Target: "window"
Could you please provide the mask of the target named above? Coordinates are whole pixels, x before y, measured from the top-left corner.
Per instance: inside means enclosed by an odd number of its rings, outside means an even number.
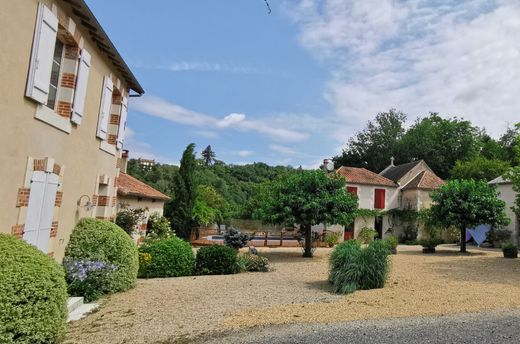
[[[374,192],[374,208],[377,209],[384,209],[385,207],[385,189],[375,189]]]
[[[347,186],[347,192],[357,197],[358,188],[356,187],[351,186]]]
[[[48,253],[48,244],[50,237],[57,190],[59,185],[59,176],[53,173],[42,171],[34,171],[31,180],[31,185],[23,238],[24,240],[33,245],[45,253]]]
[[[57,95],[58,93],[58,88],[60,76],[60,72],[63,60],[63,56],[64,46],[62,42],[57,38],[55,45],[54,53],[53,57],[49,90],[46,106],[54,110],[55,108]]]

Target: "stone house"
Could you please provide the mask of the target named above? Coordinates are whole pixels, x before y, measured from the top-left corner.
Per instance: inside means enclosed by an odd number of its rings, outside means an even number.
[[[0,232],[14,234],[61,261],[71,232],[78,220],[84,217],[94,217],[102,219],[113,219],[116,213],[118,180],[121,154],[124,138],[129,97],[142,95],[144,91],[112,43],[84,0],[25,0],[21,1],[5,1],[0,16],[0,36],[5,49],[0,58],[1,92],[3,100],[0,104],[2,123],[0,127],[1,153],[0,176],[0,194],[4,203],[0,210]]]
[[[393,209],[402,209],[419,210],[429,208],[431,204],[431,192],[444,183],[423,160],[416,161],[400,165],[394,165],[392,157],[390,165],[378,174],[363,168],[342,166],[336,172],[346,178],[347,191],[357,196],[360,209],[366,210],[367,215],[358,217],[349,227],[345,229],[344,239],[349,239],[357,236],[363,227],[374,228],[378,233],[378,237],[383,238],[391,234],[399,236],[401,228],[395,224],[392,218],[386,211]]]
[[[506,204],[506,215],[510,220],[510,224],[503,228],[512,231],[511,240],[518,245],[520,245],[520,220],[513,210],[514,204],[517,194],[513,189],[513,185],[512,182],[502,177],[498,177],[487,183],[496,187],[499,193],[499,199],[503,200]]]

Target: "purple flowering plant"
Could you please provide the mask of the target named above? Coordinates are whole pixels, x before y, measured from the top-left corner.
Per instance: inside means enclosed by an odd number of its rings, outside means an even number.
[[[68,285],[69,294],[75,296],[83,296],[87,302],[97,299],[102,295],[109,292],[111,288],[111,277],[118,269],[117,265],[100,261],[84,259],[85,260],[67,260],[63,262],[64,269],[66,274],[66,278]]]

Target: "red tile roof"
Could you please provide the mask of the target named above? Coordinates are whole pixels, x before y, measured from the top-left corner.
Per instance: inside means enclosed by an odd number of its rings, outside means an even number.
[[[383,186],[397,187],[397,184],[391,180],[380,175],[363,168],[350,167],[342,166],[336,172],[346,178],[347,183],[356,184],[374,185]]]
[[[129,175],[125,173],[120,172],[118,183],[118,195],[125,196],[133,196],[154,199],[166,201],[169,201],[171,198],[162,193],[148,185]]]
[[[445,184],[444,180],[443,180],[434,173],[428,170],[426,170],[421,172],[415,177],[407,184],[403,188],[403,190],[412,189],[420,189],[433,190]]]

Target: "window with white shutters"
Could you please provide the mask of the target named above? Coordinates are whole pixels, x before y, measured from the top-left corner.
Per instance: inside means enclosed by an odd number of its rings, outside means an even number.
[[[112,101],[113,84],[111,78],[105,75],[104,80],[100,108],[98,123],[97,136],[103,140],[107,140],[108,123],[110,115],[110,112]]]
[[[118,149],[121,149],[123,145],[125,136],[126,124],[127,115],[128,107],[128,100],[125,96],[124,98],[123,96],[121,104],[120,119],[118,129],[117,143],[116,145]]]
[[[87,50],[83,49],[82,48],[81,52],[78,69],[76,80],[76,84],[74,93],[74,97],[71,121],[76,124],[80,125],[84,114],[85,99],[87,90],[87,88],[91,57]]]
[[[51,230],[55,204],[56,195],[59,184],[59,176],[53,173],[42,171],[34,171],[32,176],[27,213],[24,229],[24,240],[40,249],[42,251],[48,253],[48,246]]]
[[[53,64],[53,59],[58,28],[58,20],[55,14],[47,7],[40,3],[38,9],[32,49],[26,93],[27,96],[42,104],[46,104],[48,100],[52,68]]]

